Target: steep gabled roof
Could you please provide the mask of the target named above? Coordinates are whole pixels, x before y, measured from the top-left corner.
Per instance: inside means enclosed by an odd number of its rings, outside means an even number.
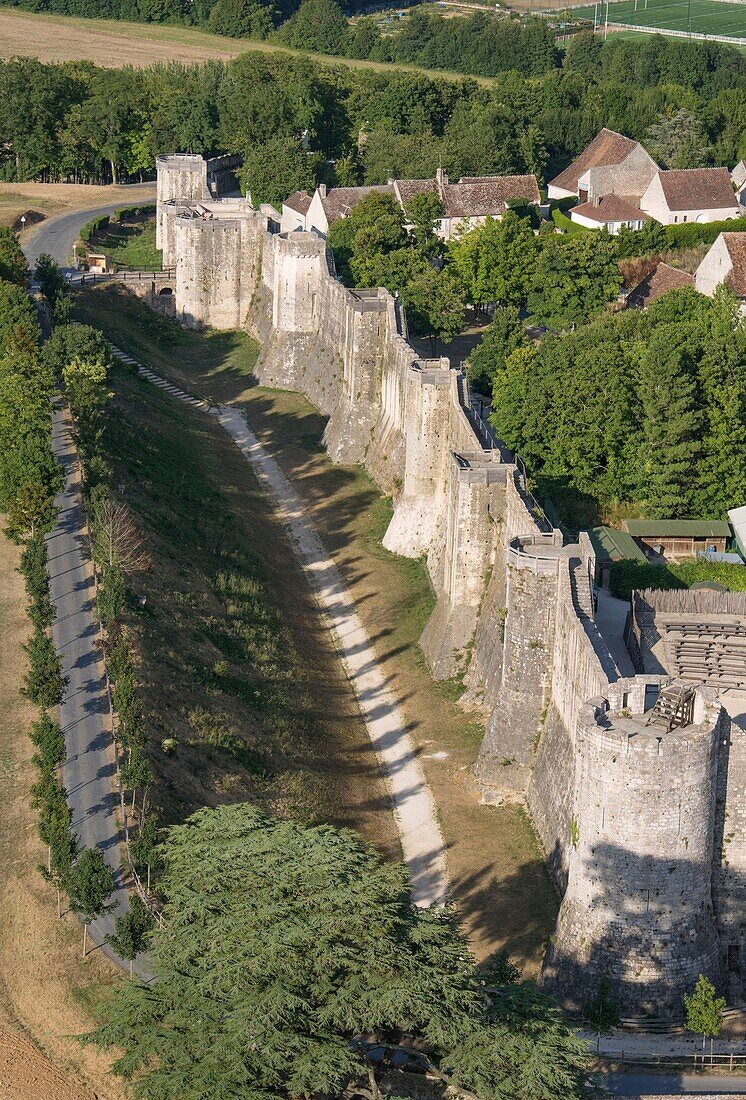
[[[643,212],[637,207],[618,196],[611,194],[602,197],[598,203],[588,202],[571,209],[570,214],[579,214],[600,224],[606,224],[629,221],[650,220],[648,215]]]
[[[540,203],[540,196],[535,175],[517,176],[464,177],[456,184],[446,183],[441,187],[441,196],[447,217],[460,218],[496,215],[504,213],[510,200],[521,199],[535,203]]]
[[[711,168],[659,171],[659,178],[668,209],[672,211],[703,210],[738,207],[727,167]]]
[[[732,262],[732,269],[725,281],[729,289],[740,298],[746,298],[746,233],[740,232],[725,232],[721,235]]]
[[[306,191],[297,191],[283,201],[283,205],[300,214],[305,215],[310,207],[312,198]]]
[[[355,205],[370,194],[377,193],[394,195],[393,185],[382,185],[366,186],[350,188],[334,188],[328,191],[327,195],[321,199],[327,221],[330,226],[336,222],[340,217],[346,216]]]
[[[663,262],[659,262],[656,266],[628,295],[626,301],[628,307],[643,308],[650,304],[657,298],[671,290],[694,285],[694,278],[691,274],[671,266]]]
[[[550,185],[572,192],[577,192],[579,179],[590,167],[619,165],[640,143],[604,127],[599,133],[572,163],[550,182]]]

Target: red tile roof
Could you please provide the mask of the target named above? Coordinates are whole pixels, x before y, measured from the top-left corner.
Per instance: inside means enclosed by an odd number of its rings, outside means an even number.
[[[660,171],[659,176],[663,191],[669,210],[673,211],[696,210],[706,210],[733,207],[738,207],[727,167]]]
[[[328,191],[327,195],[321,200],[328,224],[332,225],[341,217],[346,216],[355,205],[372,193],[394,194],[394,189],[392,185],[376,185],[351,188],[334,188]]]
[[[283,201],[283,205],[296,212],[305,215],[309,209],[312,199],[310,195],[304,191],[297,191]]]
[[[599,133],[572,163],[550,182],[549,184],[571,192],[577,192],[579,179],[590,167],[619,165],[639,143],[621,134],[604,128]]]
[[[673,267],[661,261],[630,293],[627,297],[627,307],[643,308],[651,303],[657,298],[671,290],[694,285],[694,278],[691,274]]]
[[[519,176],[471,177],[462,178],[457,184],[446,183],[442,188],[442,199],[446,214],[452,218],[476,217],[502,214],[506,211],[508,201],[521,199],[539,204],[540,198],[536,178],[532,175]]]
[[[740,298],[746,298],[746,233],[740,232],[722,232],[723,240],[732,262],[732,270],[725,281],[730,290]]]
[[[650,220],[648,215],[643,212],[637,207],[616,195],[610,194],[601,198],[600,203],[588,202],[573,208],[569,211],[570,217],[574,214],[579,214],[600,224],[605,224],[630,221]]]

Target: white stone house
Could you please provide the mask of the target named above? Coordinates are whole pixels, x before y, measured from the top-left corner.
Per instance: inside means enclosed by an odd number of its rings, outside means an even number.
[[[569,212],[569,216],[572,221],[587,228],[601,229],[605,228],[613,235],[617,235],[623,226],[635,230],[641,229],[649,217],[633,204],[613,194],[608,194],[573,208]]]
[[[736,232],[722,232],[717,238],[701,262],[695,274],[695,287],[699,292],[708,296],[713,296],[719,286],[724,284],[741,300],[741,314],[746,315],[746,233]]]
[[[741,206],[746,207],[746,157],[737,164],[731,173],[731,181],[735,190],[736,196]]]
[[[298,228],[317,231],[325,237],[338,219],[346,216],[357,203],[372,193],[392,194],[403,211],[414,195],[432,193],[439,197],[443,212],[435,231],[446,240],[485,221],[487,217],[502,218],[511,200],[523,200],[538,207],[541,200],[535,175],[474,177],[463,177],[456,183],[451,183],[443,170],[439,169],[434,179],[414,180],[390,180],[386,185],[330,189],[320,184],[306,206],[306,194],[297,192],[283,203],[281,228],[291,230]]]
[[[306,218],[312,199],[306,191],[297,191],[282,202],[281,221],[280,219],[281,232],[293,232],[297,230],[306,230]]]
[[[657,165],[640,143],[614,131],[604,128],[572,163],[548,184],[548,199],[553,200],[577,196],[581,205],[603,195],[614,194],[625,199],[635,201],[639,199],[658,170]]]
[[[741,213],[727,168],[712,168],[660,171],[653,179],[641,199],[640,206],[643,211],[665,225],[690,222],[705,223],[738,217]]]

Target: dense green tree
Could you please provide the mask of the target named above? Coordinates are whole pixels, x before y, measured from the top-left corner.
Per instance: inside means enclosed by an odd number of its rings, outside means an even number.
[[[253,0],[217,0],[210,13],[208,23],[210,30],[217,34],[239,37],[263,39],[273,30],[272,6]]]
[[[149,935],[149,959],[158,979],[153,987],[126,982],[104,1008],[106,1023],[91,1038],[99,1045],[123,1050],[113,1068],[133,1080],[136,1096],[172,1095],[203,1100],[231,1095],[257,1098],[341,1093],[348,1082],[374,1072],[364,1056],[364,1037],[395,1042],[402,1034],[432,1050],[431,1058],[456,1084],[491,1100],[507,1095],[569,1100],[582,1094],[583,1047],[542,999],[521,990],[487,1001],[464,940],[450,910],[419,910],[410,903],[406,871],[364,847],[354,833],[275,820],[244,804],[199,811],[182,826],[171,828],[164,850],[165,872],[159,887],[165,899],[164,924]]]
[[[23,252],[12,230],[8,227],[0,227],[0,279],[10,282],[22,287],[25,285],[26,269],[26,260]]]
[[[146,905],[137,894],[133,894],[130,900],[129,910],[123,915],[115,918],[115,934],[106,938],[114,950],[120,957],[130,961],[130,977],[133,973],[133,965],[135,958],[146,948],[147,936],[153,926],[153,919]]]
[[[470,382],[478,391],[491,395],[496,376],[505,371],[508,357],[519,348],[526,347],[528,343],[518,309],[513,306],[502,306],[494,311],[490,324],[485,331],[480,343],[470,356],[468,373]]]
[[[115,881],[113,872],[104,859],[102,852],[97,848],[90,849],[86,848],[76,858],[67,877],[66,886],[72,907],[80,916],[84,923],[83,954],[84,958],[86,953],[87,933],[89,924],[99,916],[114,907],[109,900],[115,888]]]
[[[438,254],[442,249],[441,241],[436,235],[440,220],[444,214],[442,203],[436,191],[416,193],[405,205],[405,217],[411,225],[411,232],[417,247],[426,255],[432,256]]]
[[[52,641],[43,629],[37,626],[28,642],[23,644],[29,658],[29,667],[24,677],[24,694],[33,702],[42,707],[52,707],[57,705],[63,700],[68,679],[62,675],[60,661]]]
[[[50,255],[41,253],[36,262],[35,275],[42,293],[53,310],[58,300],[66,291],[66,284],[60,268]]]
[[[313,190],[315,183],[312,162],[296,138],[279,136],[249,148],[245,156],[242,177],[245,189],[255,204],[269,203],[279,207],[285,197],[297,190]]]
[[[108,369],[111,365],[112,359],[110,346],[101,332],[89,325],[74,322],[68,324],[56,326],[52,334],[45,344],[43,351],[44,359],[57,381],[62,382],[64,369],[75,359],[103,363]]]
[[[358,286],[375,286],[381,257],[406,247],[407,239],[402,212],[394,197],[388,194],[374,192],[355,204],[347,216],[339,219],[331,226],[328,238],[340,276]]]
[[[284,26],[278,36],[284,42],[293,47],[329,54],[344,54],[347,48],[348,32],[348,25],[340,7],[336,0],[304,0],[298,10]]]
[[[682,108],[672,114],[666,114],[655,124],[648,129],[647,144],[651,154],[663,167],[671,169],[687,169],[701,167],[707,164],[709,157],[709,149],[706,131],[702,122],[687,109]]]
[[[420,272],[413,277],[403,288],[401,292],[411,330],[416,334],[427,336],[430,341],[432,354],[435,355],[437,340],[448,343],[462,331],[465,319],[465,301],[459,282],[448,269],[440,271],[427,262]]]
[[[539,245],[529,222],[512,211],[507,211],[500,221],[489,217],[484,223],[450,242],[448,252],[449,261],[469,300],[476,306],[484,306],[490,303],[499,302],[520,308],[524,305],[534,283]]]
[[[682,338],[682,334],[673,326],[661,325],[651,334],[643,355],[640,393],[643,411],[643,460],[646,514],[652,518],[674,519],[690,516],[695,493],[696,464],[701,453],[702,420],[692,350]]]
[[[616,294],[621,285],[621,277],[617,265],[617,248],[614,238],[603,232],[573,235],[552,235],[544,237],[528,298],[528,310],[536,320],[553,329],[567,328],[587,320],[606,306]]]

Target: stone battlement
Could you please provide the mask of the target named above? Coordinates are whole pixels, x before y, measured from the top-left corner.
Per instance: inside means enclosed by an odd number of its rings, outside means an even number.
[[[177,182],[173,163],[159,163],[159,212],[176,260],[176,313],[185,324],[250,329],[262,343],[255,374],[263,384],[301,391],[329,418],[323,441],[333,462],[361,463],[395,504],[384,542],[388,550],[415,558],[424,555],[437,600],[420,642],[434,677],[463,674],[469,703],[483,712],[486,730],[476,769],[486,799],[512,799],[527,805],[563,901],[545,981],[577,1006],[593,996],[606,969],[626,1015],[676,1013],[671,995],[701,971],[723,986],[727,959],[746,945],[734,902],[746,872],[746,846],[732,847],[728,875],[720,869],[724,807],[743,804],[746,745],[725,746],[718,702],[703,696],[693,727],[662,735],[644,724],[665,675],[626,676],[621,655],[613,656],[595,609],[593,549],[586,532],[568,546],[527,490],[525,470],[472,408],[467,379],[445,359],[421,359],[408,341],[406,319],[399,303],[384,288],[351,291],[339,282],[324,241],[310,232],[277,233],[272,211],[248,211],[236,220],[227,204],[209,219],[182,216],[183,203],[196,212],[206,196],[188,197],[192,168]],[[644,917],[642,932],[629,913],[667,913],[665,918]],[[686,920],[675,915],[687,890]],[[625,970],[625,950],[637,970]]]

